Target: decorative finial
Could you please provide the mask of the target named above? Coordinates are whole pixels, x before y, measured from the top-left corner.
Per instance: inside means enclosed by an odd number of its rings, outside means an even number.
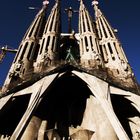
[[[82,3],[83,3],[83,0],[77,0]]]
[[[43,6],[47,6],[49,3],[49,1],[48,0],[44,0],[43,2]]]
[[[92,5],[98,5],[99,4],[98,0],[93,0],[92,3]]]
[[[54,0],[58,3],[61,1],[59,0]]]

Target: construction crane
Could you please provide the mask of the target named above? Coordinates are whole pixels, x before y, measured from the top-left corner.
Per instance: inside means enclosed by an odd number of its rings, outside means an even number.
[[[18,52],[17,51],[17,49],[14,49],[8,48],[8,45],[6,45],[0,48],[0,63],[2,63],[4,58],[5,57],[7,52],[14,53]]]

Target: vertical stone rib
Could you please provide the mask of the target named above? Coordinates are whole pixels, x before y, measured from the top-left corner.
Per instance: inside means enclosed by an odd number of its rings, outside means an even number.
[[[41,124],[41,120],[37,117],[33,116],[28,125],[25,131],[24,132],[23,137],[22,135],[21,140],[33,140],[37,139],[38,135],[39,128]]]
[[[47,120],[43,120],[40,126],[38,133],[38,139],[36,140],[45,140],[47,138],[45,138],[47,126]]]

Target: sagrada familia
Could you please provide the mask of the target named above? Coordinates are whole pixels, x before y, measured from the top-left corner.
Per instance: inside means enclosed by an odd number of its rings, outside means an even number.
[[[102,12],[99,8],[99,4],[97,0],[93,0],[92,5],[96,17],[92,17],[86,8],[83,0],[79,0],[79,18],[78,33],[72,32],[71,23],[72,15],[74,11],[71,7],[67,9],[69,24],[69,28],[68,33],[62,33],[61,29],[63,21],[61,9],[61,0],[56,0],[54,5],[50,12],[48,9],[49,2],[46,0],[43,3],[42,9],[38,12],[30,26],[26,32],[20,44],[17,52],[0,93],[0,140],[140,140],[140,87],[136,80],[125,54],[116,34],[116,30],[112,28],[110,24]],[[46,12],[49,13],[47,17]]]

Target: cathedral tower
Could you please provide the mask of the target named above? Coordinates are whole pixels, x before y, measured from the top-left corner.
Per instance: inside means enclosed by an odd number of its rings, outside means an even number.
[[[95,26],[93,22],[93,18],[92,20],[91,17],[88,12],[84,5],[83,0],[80,0],[79,18],[79,25],[80,41],[80,54],[81,64],[86,66],[89,67],[98,67],[96,66],[101,65],[102,61],[100,55],[99,44],[95,31]]]
[[[4,84],[3,90],[8,89],[6,88],[10,88],[14,85],[11,84],[16,82],[17,85],[20,81],[21,81],[29,77],[33,72],[33,65],[34,61],[36,61],[38,53],[40,46],[39,42],[41,37],[42,37],[42,32],[44,28],[46,16],[45,18],[45,15],[48,3],[49,2],[45,1],[42,8],[38,13],[27,31],[22,40],[18,49],[18,51],[11,67]],[[8,86],[11,85],[11,87]]]
[[[35,64],[35,71],[41,71],[42,69],[55,64],[55,60],[57,63],[59,56],[59,52],[58,54],[60,42],[60,33],[61,29],[60,22],[61,21],[60,16],[60,0],[56,0],[56,2],[46,22],[46,23],[43,34],[40,45],[41,46],[39,52],[36,63]]]
[[[132,87],[134,86],[133,77],[133,73],[127,59],[125,54],[122,48],[121,44],[118,39],[116,35],[116,30],[111,27],[111,26],[101,11],[98,7],[98,1],[94,0],[92,3],[93,6],[95,11],[95,17],[98,36],[99,37],[100,51],[104,62],[104,66],[107,68],[107,72],[109,76],[117,82],[118,77],[123,81],[122,85],[125,81],[126,86]],[[118,82],[121,84],[121,83],[120,79]]]

